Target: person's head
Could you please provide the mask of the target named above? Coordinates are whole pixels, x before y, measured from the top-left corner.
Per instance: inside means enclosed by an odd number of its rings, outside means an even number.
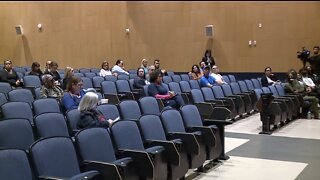
[[[200,70],[198,65],[193,65],[191,71],[192,72],[198,74],[196,73],[200,73]]]
[[[206,65],[204,61],[202,61],[200,62],[200,66],[203,70]]]
[[[66,89],[67,91],[72,93],[75,94],[79,94],[82,88],[83,83],[80,77],[74,76],[72,76],[68,82]]]
[[[116,61],[116,65],[121,66],[119,67],[123,67],[123,63],[124,64],[123,60],[119,59]]]
[[[297,71],[294,69],[290,69],[289,72],[290,73],[293,75],[294,79],[297,79]]]
[[[154,65],[156,69],[159,69],[160,67],[160,60],[159,59],[155,59],[154,61]]]
[[[50,68],[50,64],[53,62],[49,60],[46,62],[46,68],[49,69]]]
[[[298,73],[297,74],[297,80],[301,81],[302,79],[302,74]]]
[[[205,53],[205,57],[211,57],[211,50],[206,50]]]
[[[315,55],[317,55],[319,52],[319,46],[314,46],[313,50]]]
[[[54,85],[55,80],[52,78],[54,77],[49,74],[45,74],[41,77],[43,85],[48,88],[53,88],[55,84]]]
[[[147,59],[142,59],[141,63],[142,67],[147,67],[148,62]]]
[[[296,79],[293,73],[291,72],[289,72],[287,76],[287,80],[290,84],[291,83]]]
[[[162,72],[160,70],[156,70],[150,74],[150,82],[152,83],[161,84],[163,76]]]
[[[74,71],[72,67],[66,67],[65,70],[64,78],[69,78],[73,76],[74,75]]]
[[[107,61],[103,61],[101,65],[101,68],[105,70],[109,70],[109,63]]]
[[[140,67],[137,69],[137,76],[141,77],[141,78],[145,79],[145,73],[144,68]]]
[[[155,66],[154,65],[150,65],[148,68],[148,73],[149,75],[153,72],[155,71]]]
[[[301,76],[303,77],[307,77],[308,73],[306,69],[304,68],[303,67],[300,71]]]
[[[5,60],[4,63],[4,69],[8,70],[6,71],[11,71],[12,69],[12,61],[10,60]]]
[[[92,92],[87,92],[82,98],[79,104],[78,109],[80,111],[87,111],[95,109],[99,101],[98,96],[96,93]]]
[[[203,71],[204,76],[208,77],[210,73],[210,66],[206,66]]]
[[[50,68],[50,72],[56,72],[58,68],[58,64],[56,62],[52,61],[49,67]]]
[[[40,70],[40,64],[37,62],[33,62],[31,67],[31,71],[35,72],[39,72]]]
[[[212,72],[216,74],[220,73],[219,72],[219,68],[215,65],[213,66],[212,67]]]
[[[266,76],[269,77],[270,77],[271,73],[272,75],[272,71],[271,67],[266,67],[264,71]]]
[[[311,74],[312,76],[313,72],[312,67],[308,65],[306,66],[305,67],[305,68],[310,76]]]

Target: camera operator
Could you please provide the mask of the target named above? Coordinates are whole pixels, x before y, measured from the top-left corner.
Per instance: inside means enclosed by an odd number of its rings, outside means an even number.
[[[310,64],[312,69],[315,75],[316,74],[318,77],[320,74],[320,59],[319,50],[319,46],[314,46],[313,50],[314,54],[313,56],[308,59],[309,64]]]

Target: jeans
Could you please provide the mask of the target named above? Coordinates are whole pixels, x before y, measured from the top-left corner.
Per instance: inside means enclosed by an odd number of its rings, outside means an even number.
[[[181,95],[179,94],[177,94],[177,95],[165,101],[165,106],[170,106],[174,108],[178,109],[182,106],[186,104],[185,103]]]

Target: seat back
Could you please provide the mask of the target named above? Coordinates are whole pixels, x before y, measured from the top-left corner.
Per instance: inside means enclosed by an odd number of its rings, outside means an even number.
[[[275,97],[279,97],[279,95],[276,88],[274,87],[276,86],[268,86],[271,92],[272,92]]]
[[[166,141],[166,138],[164,130],[160,120],[159,116],[155,115],[144,115],[140,117],[139,122],[141,133],[145,140],[157,140]]]
[[[228,76],[226,75],[222,75],[223,80],[227,83],[230,84],[231,82]]]
[[[92,80],[90,78],[86,77],[81,77],[81,79],[83,82],[83,87],[84,89],[93,88]]]
[[[59,113],[61,112],[59,104],[57,100],[52,98],[45,98],[43,99],[38,99],[33,102],[34,116],[36,116],[43,113],[48,113],[50,112]]]
[[[145,96],[147,97],[143,97],[139,99],[140,106],[142,113],[143,114],[156,115],[160,115],[160,111],[158,103],[156,99],[156,98],[149,96]]]
[[[262,89],[254,89],[254,91],[258,100],[260,99],[262,93],[263,93]]]
[[[149,84],[146,84],[143,88],[144,92],[146,96],[150,96],[148,92],[148,90]]]
[[[215,100],[215,99],[212,89],[208,87],[202,87],[201,89],[204,99],[204,101],[210,101]]]
[[[143,143],[137,124],[132,121],[123,120],[113,123],[113,124],[110,128],[111,134],[114,142],[117,149],[124,149],[141,150],[145,150]]]
[[[177,82],[178,83],[182,80],[180,75],[174,75],[172,76],[171,77],[173,82]]]
[[[97,106],[97,110],[98,110],[104,115],[106,119],[113,119],[113,120],[121,116],[120,115],[120,114],[116,105],[112,104],[99,104],[101,105]]]
[[[230,80],[231,84],[233,82],[237,82],[235,76],[230,74],[228,76]]]
[[[125,100],[119,103],[119,107],[121,114],[122,118],[125,119],[133,119],[137,120],[141,115],[140,107],[139,106],[137,102],[138,101],[132,100]]]
[[[31,124],[33,124],[33,115],[32,110],[29,104],[25,102],[7,102],[1,106],[2,110],[3,116],[4,119],[17,118],[28,119]]]
[[[224,98],[225,96],[221,87],[222,86],[214,86],[211,88],[213,92],[215,97],[218,98]]]
[[[8,120],[4,120],[0,121],[0,149],[3,148],[7,149],[10,148],[14,148],[27,150],[34,141],[35,140],[31,125],[29,121],[25,119],[6,119]]]
[[[80,111],[77,109],[73,109],[71,110],[70,110],[66,112],[66,116],[68,124],[71,129],[72,130],[76,130],[78,129],[77,126],[78,123],[81,118],[80,115]]]
[[[137,74],[129,74],[129,79],[135,79],[137,76]]]
[[[164,127],[166,132],[168,133],[173,132],[186,132],[184,126],[181,114],[180,115],[179,111],[173,109],[170,109],[163,111],[161,114],[162,123]]]
[[[129,79],[129,83],[131,90],[134,89],[133,83],[134,85],[134,79]]]
[[[32,103],[34,100],[33,94],[32,94],[31,90],[27,89],[14,89],[8,93],[8,97],[9,101],[23,102],[27,102],[32,108]]]
[[[240,94],[241,92],[241,90],[239,84],[235,82],[231,82],[233,83],[230,83],[231,91],[232,89],[233,94]]]
[[[249,90],[254,90],[255,88],[251,80],[245,80],[245,82]]]
[[[17,149],[6,149],[4,150],[0,150],[0,179],[5,180],[30,180],[34,179],[32,174],[32,170],[26,153],[25,151]]]
[[[57,136],[69,136],[68,127],[66,123],[66,121],[64,117],[61,113],[43,113],[45,114],[41,114],[35,117],[34,122],[37,132],[39,137],[42,138]]]
[[[0,93],[0,107],[4,104],[8,102],[7,99],[6,95],[4,93]],[[0,112],[1,112],[1,111],[0,110]],[[0,117],[1,117],[1,116],[0,115]]]
[[[85,73],[89,73],[90,71],[91,70],[86,68],[82,68],[78,70],[80,71],[78,72],[85,74]]]
[[[7,95],[12,89],[11,85],[9,83],[5,82],[0,82],[0,92],[5,94],[7,97]]]
[[[86,160],[93,161],[97,161],[101,162],[110,163],[116,160],[115,153],[111,139],[108,130],[104,128],[96,127],[94,128],[90,128],[84,129],[78,132],[75,136],[75,140],[77,148],[78,148],[81,159]]]
[[[171,82],[167,85],[169,85],[169,89],[172,91],[173,91],[177,94],[181,94],[181,90],[179,84],[176,82]]]
[[[194,104],[195,103],[201,103],[205,101],[201,90],[197,89],[192,89],[191,92]]]
[[[91,72],[96,74],[100,72],[100,69],[96,68],[91,68],[90,71]]]
[[[58,177],[63,178],[69,178],[80,173],[80,171],[76,152],[71,139],[66,137],[53,137],[49,138],[42,139],[36,142],[31,146],[30,151],[31,156],[37,173],[40,176]]]
[[[189,74],[180,74],[181,80],[182,81],[189,81],[190,79],[190,78]]]
[[[233,93],[229,84],[223,84],[221,87],[225,96],[232,96],[233,94]]]
[[[202,120],[199,112],[197,107],[194,105],[186,105],[179,108],[181,109],[181,113],[184,121],[184,124],[187,126],[185,127],[199,126],[203,126]]]
[[[118,92],[131,92],[131,90],[128,80],[117,80],[116,83],[116,87]]]
[[[162,79],[163,83],[168,84],[171,82],[172,82],[172,80],[171,76],[163,76],[163,81]]]
[[[200,86],[198,80],[190,80],[189,82],[191,89],[200,89]]]
[[[112,94],[117,94],[117,90],[116,87],[115,82],[111,81],[105,81],[101,82],[101,90],[102,94],[107,94],[105,93]]]
[[[191,92],[191,88],[189,82],[187,81],[181,81],[179,82],[181,89],[181,91],[185,93],[187,93]]]
[[[263,92],[264,93],[271,93],[270,89],[267,87],[263,87],[261,88]]]
[[[137,74],[137,70],[135,69],[131,69],[127,71],[129,72],[127,73],[132,74]]]
[[[23,77],[24,87],[41,87],[41,82],[39,77],[35,75],[28,75]]]
[[[110,81],[115,82],[117,81],[117,77],[112,75],[107,75],[104,77],[106,81]]]
[[[91,79],[92,79],[92,78],[97,76],[96,73],[92,72],[88,72],[84,73],[85,77],[87,77]]]
[[[119,74],[117,77],[118,80],[129,80],[130,79],[128,75],[123,74]]]
[[[241,92],[249,92],[249,88],[248,90],[246,83],[243,81],[238,81],[238,82]]]
[[[279,84],[278,84],[276,85],[275,86],[275,87],[280,97],[281,96],[285,96],[285,90],[283,86]]]
[[[257,89],[258,87],[258,89],[262,87],[257,79],[251,79],[252,82],[255,89]]]
[[[105,79],[104,78],[99,76],[96,76],[92,78],[93,86],[93,88],[101,88],[101,81],[102,83]]]
[[[79,72],[74,72],[74,76],[80,77],[78,78],[84,77],[84,74]]]

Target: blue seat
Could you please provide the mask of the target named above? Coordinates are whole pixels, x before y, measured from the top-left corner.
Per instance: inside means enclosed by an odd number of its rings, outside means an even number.
[[[9,101],[16,102],[24,102],[28,103],[32,108],[32,104],[34,100],[34,97],[31,91],[32,90],[26,89],[14,89],[8,93],[8,97]]]
[[[46,113],[38,115],[34,118],[34,122],[39,138],[53,137],[56,136],[69,136],[68,126],[64,117],[61,113]]]
[[[96,74],[100,72],[100,69],[96,68],[91,68],[90,71],[91,72]]]
[[[41,87],[41,82],[39,76],[33,75],[28,75],[23,77],[24,87],[30,87],[34,88]]]
[[[122,93],[126,95],[128,99],[136,99],[136,100],[140,98],[141,94],[139,92],[135,91],[131,91],[130,85],[128,80],[118,80],[116,81],[117,93],[121,94]]]
[[[113,119],[113,120],[121,116],[120,115],[120,114],[116,105],[112,104],[101,104],[97,106],[97,110],[98,110],[103,114],[106,119]]]
[[[101,81],[102,83],[105,79],[104,78],[99,76],[96,76],[92,78],[93,85],[93,89],[94,88],[98,90],[102,89],[101,88]]]
[[[171,77],[173,82],[177,82],[178,83],[182,80],[180,75],[172,75]]]
[[[29,104],[25,102],[7,102],[1,106],[2,110],[3,116],[4,119],[19,118],[28,119],[31,124],[33,124],[33,113],[31,108]]]
[[[122,119],[127,119],[136,120],[142,115],[141,112],[139,105],[137,102],[138,101],[130,100],[125,100],[119,103],[119,108],[121,115]]]
[[[116,149],[121,151],[130,156],[136,162],[142,162],[136,164],[138,175],[144,178],[163,179],[167,179],[167,163],[164,159],[164,150],[165,150],[163,146],[152,146],[148,148],[144,147],[140,132],[137,123],[132,121],[122,120],[123,121],[118,121],[114,123],[110,128],[111,134],[113,138]]]
[[[158,102],[156,98],[149,96],[145,96],[147,97],[141,97],[143,98],[139,99],[139,102],[142,113],[143,114],[148,115],[146,114],[156,115],[160,115],[160,112],[163,108],[163,104],[161,102],[159,105],[159,100]],[[162,107],[158,107],[161,105]]]
[[[233,93],[229,84],[225,84],[221,86],[219,86],[223,92],[224,96],[230,98],[234,99],[235,104],[237,109],[238,114],[240,115],[245,113],[246,112],[247,112],[246,104],[245,103],[241,96],[235,95],[233,95]],[[215,95],[216,97],[215,91],[213,91]]]
[[[84,73],[85,77],[87,77],[91,79],[92,79],[92,78],[97,76],[96,73],[92,72],[88,72]]]
[[[163,145],[166,150],[166,158],[169,165],[169,179],[180,179],[184,177],[187,172],[189,168],[189,162],[186,151],[183,147],[182,140],[180,139],[175,139],[169,140],[166,138],[164,130],[160,120],[159,116],[155,115],[145,115],[140,117],[138,121],[140,129],[140,131],[145,142],[156,145]]]
[[[80,111],[77,109],[73,109],[68,111],[67,110],[66,115],[68,126],[70,129],[72,135],[76,133],[77,131],[78,133],[78,130],[77,125],[81,117],[80,115]]]
[[[197,80],[190,80],[189,82],[191,89],[200,89],[199,81]]]
[[[12,89],[12,88],[10,84],[6,82],[0,82],[0,92],[3,93],[8,97],[7,93],[8,95],[8,91],[9,93]]]
[[[129,72],[127,73],[132,74],[137,74],[137,70],[135,69],[131,69],[127,71]]]
[[[259,89],[262,88],[262,87],[258,80],[256,79],[251,79],[252,82],[255,89]]]
[[[4,104],[8,102],[6,95],[4,93],[0,93],[0,107]],[[1,111],[0,110],[0,112],[1,112]]]
[[[86,73],[90,73],[91,72],[90,69],[85,68],[81,68],[80,70],[79,68],[79,72],[85,74]]]
[[[104,128],[89,128],[79,131],[75,136],[75,140],[77,148],[78,148],[81,159],[87,163],[89,163],[93,166],[97,167],[104,170],[99,172],[107,179],[119,180],[124,179],[139,179],[137,174],[135,172],[134,163],[131,157],[126,157],[119,159],[116,158],[114,148],[108,130]]]
[[[230,80],[231,84],[233,82],[237,82],[237,81],[234,75],[229,74],[228,76]]]
[[[0,150],[0,179],[5,180],[30,180],[34,179],[32,172],[32,169],[27,155],[25,151],[18,149],[3,149],[5,150]]]
[[[92,80],[88,77],[81,77],[81,79],[83,82],[83,87],[84,89],[93,88]]]
[[[129,74],[129,79],[135,79],[137,76],[137,74]]]
[[[222,75],[223,80],[228,84],[232,83],[231,82],[228,76],[229,75]]]
[[[187,93],[183,93],[180,87],[179,83],[175,82],[171,82],[168,84],[170,91],[172,91],[177,94],[180,94],[182,97],[185,103],[188,104],[190,101]]]
[[[182,81],[189,81],[190,79],[190,78],[189,74],[180,74],[181,80]]]
[[[175,75],[173,71],[168,70],[167,73],[168,76],[172,76]]]
[[[229,86],[228,89],[230,86],[233,95],[235,95],[239,96],[243,99],[246,109],[246,111],[249,115],[253,109],[253,103],[251,99],[250,93],[242,93],[239,85],[237,82],[232,82],[228,85],[225,86]],[[224,88],[224,85],[221,87]]]
[[[80,78],[84,77],[84,74],[79,72],[74,72],[74,76],[80,77]]]
[[[73,143],[71,139],[67,137],[50,137],[52,138],[47,138],[39,140],[32,145],[30,149],[30,152],[35,169],[38,177],[52,177],[67,178],[74,179],[72,178],[81,179],[93,179],[100,174],[94,170],[86,172],[81,173],[76,152]]]
[[[171,82],[173,82],[171,76],[163,76],[163,80],[162,78],[163,83],[168,84]]]
[[[8,119],[0,121],[0,149],[16,148],[19,149],[27,150],[29,147],[34,141],[35,140],[33,132],[32,127],[29,121],[25,119],[20,118],[22,119],[15,118],[17,119]]]
[[[46,98],[42,99],[38,99],[33,102],[33,103],[34,116],[36,116],[43,113],[50,113],[48,112],[60,113],[61,111],[60,106],[57,100],[53,98]]]
[[[123,94],[119,94],[117,93],[117,89],[115,83],[116,82],[110,81],[105,81],[101,82],[101,93],[103,94],[104,98],[109,99],[109,103],[114,104],[118,104],[120,101],[121,100],[125,98],[125,95]]]
[[[120,80],[129,80],[130,79],[128,75],[121,74],[117,76],[117,79]]]
[[[255,88],[251,80],[245,80],[245,82],[247,86],[248,90],[253,91]]]
[[[117,77],[112,75],[107,75],[104,77],[106,81],[111,81],[116,82],[117,81]]]

